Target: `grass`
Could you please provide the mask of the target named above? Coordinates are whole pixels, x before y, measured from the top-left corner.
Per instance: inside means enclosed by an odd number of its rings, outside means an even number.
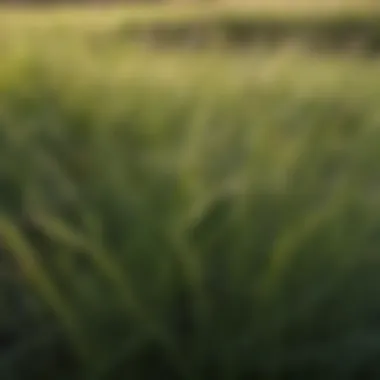
[[[377,378],[380,348],[379,253],[380,198],[379,185],[380,111],[380,69],[376,61],[357,58],[315,57],[285,49],[276,55],[261,54],[237,56],[227,52],[153,52],[116,43],[97,49],[84,36],[75,42],[71,34],[45,36],[48,44],[19,32],[20,44],[5,43],[0,68],[0,234],[1,238],[0,307],[0,375],[2,379],[48,378],[67,379],[149,379],[155,376],[170,379],[336,379]]]
[[[276,46],[291,42],[305,45],[309,48],[318,49],[350,50],[359,48],[369,53],[378,53],[380,45],[380,22],[379,4],[375,1],[350,1],[330,3],[325,1],[317,2],[297,2],[276,0],[265,3],[254,1],[249,4],[232,6],[227,2],[221,1],[188,6],[172,5],[121,7],[93,7],[91,11],[80,5],[76,8],[64,6],[31,9],[3,7],[0,14],[0,22],[5,38],[8,34],[14,38],[19,35],[31,37],[46,35],[48,30],[55,35],[72,34],[75,40],[78,34],[96,43],[100,40],[111,44],[116,40],[123,43],[141,42],[160,47],[173,46],[177,48],[182,46],[213,47],[217,44],[223,47],[240,47],[249,48],[259,45]]]

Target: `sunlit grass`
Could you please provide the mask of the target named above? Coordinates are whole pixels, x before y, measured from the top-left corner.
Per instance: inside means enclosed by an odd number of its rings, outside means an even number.
[[[230,6],[218,3],[183,6],[179,5],[120,7],[111,6],[107,7],[60,6],[48,8],[0,8],[0,46],[2,50],[11,46],[22,44],[29,46],[37,43],[49,46],[82,42],[95,48],[105,48],[110,45],[118,44],[120,49],[132,44],[141,43],[160,48],[167,47],[213,48],[220,45],[228,48],[242,47],[246,49],[300,43],[312,49],[324,46],[329,49],[351,51],[357,49],[378,53],[380,31],[379,22],[380,16],[378,3],[367,4],[335,3],[333,7],[318,2],[319,10],[307,6],[306,2],[294,7],[290,5],[285,9],[286,2],[280,2],[275,6],[270,4],[266,7],[261,4],[252,6]]]
[[[17,44],[7,43],[0,61],[0,232],[1,239],[0,304],[0,378],[115,379],[204,379],[353,378],[360,375],[375,378],[379,352],[379,302],[380,149],[380,65],[362,58],[318,57],[287,47],[275,54],[261,53],[239,55],[218,51],[194,52],[156,51],[118,43],[94,46],[87,37],[75,39],[75,33],[31,38],[22,30]]]

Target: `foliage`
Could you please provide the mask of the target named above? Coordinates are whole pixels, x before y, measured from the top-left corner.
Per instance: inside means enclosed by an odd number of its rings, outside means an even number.
[[[88,40],[62,42],[57,35],[46,37],[49,42],[40,46],[39,39],[5,49],[0,65],[0,213],[1,259],[0,375],[2,379],[48,378],[67,379],[149,379],[155,376],[170,379],[376,378],[380,348],[379,333],[380,207],[379,174],[380,131],[379,127],[380,75],[377,63],[358,59],[320,58],[285,51],[275,56],[232,56],[227,53],[173,53],[145,52],[116,44],[95,49]]]

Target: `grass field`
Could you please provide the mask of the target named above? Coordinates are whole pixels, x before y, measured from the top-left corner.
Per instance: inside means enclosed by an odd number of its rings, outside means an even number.
[[[112,44],[116,42],[123,44],[142,42],[150,47],[201,47],[209,49],[216,46],[227,48],[242,47],[246,50],[259,45],[268,47],[282,45],[289,42],[304,45],[309,49],[327,50],[361,50],[372,53],[380,53],[380,3],[376,1],[312,1],[271,0],[266,2],[254,1],[241,5],[227,1],[208,1],[185,6],[181,2],[158,6],[144,6],[124,7],[116,6],[72,7],[62,6],[42,8],[0,8],[0,29],[2,33],[1,39],[13,44],[15,39],[22,37],[29,44],[30,39],[45,41],[52,38],[53,43],[60,43],[59,38],[71,36],[71,40],[86,39],[86,44]]]
[[[308,54],[286,46],[278,51],[234,54],[230,51],[158,51],[129,45],[110,38],[128,22],[116,15],[98,22],[68,17],[63,23],[36,24],[41,14],[7,10],[1,15],[7,22],[1,23],[0,104],[0,378],[5,380],[40,379],[173,379],[376,379],[380,374],[377,360],[380,354],[380,69],[377,59]],[[54,17],[65,19],[61,10]]]

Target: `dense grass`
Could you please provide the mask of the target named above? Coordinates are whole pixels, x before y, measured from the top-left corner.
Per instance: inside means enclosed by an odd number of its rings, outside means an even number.
[[[285,51],[275,56],[234,57],[226,53],[152,53],[113,45],[97,50],[84,39],[75,42],[69,36],[47,35],[42,46],[22,33],[21,44],[5,43],[0,66],[0,227],[1,244],[0,303],[0,379],[150,379],[156,376],[168,379],[332,379],[375,378],[379,375],[376,360],[380,353],[380,278],[380,194],[379,190],[380,146],[380,69],[375,61],[316,58]]]

